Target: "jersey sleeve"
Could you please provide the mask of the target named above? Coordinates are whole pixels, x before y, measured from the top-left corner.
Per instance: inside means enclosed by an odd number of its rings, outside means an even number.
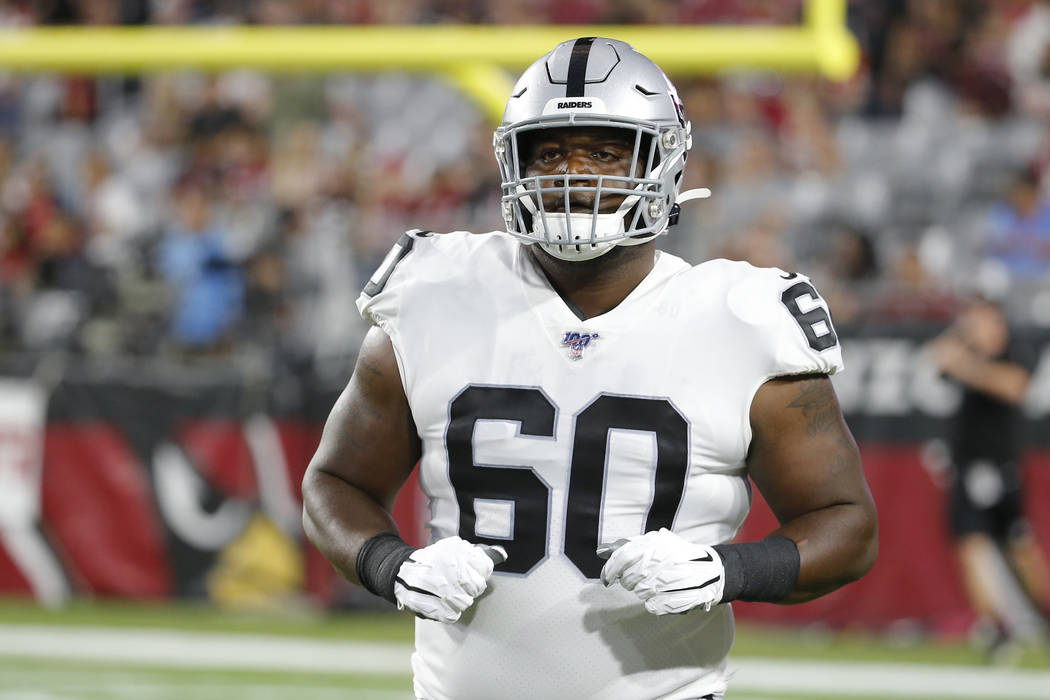
[[[753,272],[736,283],[730,291],[728,301],[733,313],[744,322],[753,326],[762,345],[767,364],[766,371],[769,377],[812,373],[832,375],[844,369],[840,345],[827,304],[807,277],[796,273],[788,273],[776,268],[753,268]]]
[[[417,266],[417,260],[420,256],[419,249],[432,234],[426,231],[412,230],[403,234],[393,246],[362,290],[356,302],[359,312],[366,321],[383,329],[396,344],[400,335],[398,331],[398,318],[405,293],[413,278],[413,268]]]

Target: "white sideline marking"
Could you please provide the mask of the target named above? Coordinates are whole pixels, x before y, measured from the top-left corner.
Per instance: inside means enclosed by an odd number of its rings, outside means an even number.
[[[411,646],[403,644],[312,639],[308,638],[159,629],[0,624],[0,655],[39,658],[58,658],[153,665],[163,667],[381,674],[403,675],[410,672]]]
[[[410,691],[365,687],[349,684],[346,679],[338,680],[330,677],[328,685],[320,685],[310,682],[304,685],[245,683],[189,683],[156,677],[156,672],[122,673],[53,670],[49,669],[43,679],[40,673],[19,672],[11,673],[0,671],[0,700],[62,700],[83,698],[82,693],[89,692],[92,698],[103,697],[113,700],[144,700],[148,698],[169,699],[193,698],[197,700],[229,700],[233,698],[250,698],[254,700],[286,700],[290,697],[303,698],[310,700],[345,700],[352,697],[356,700],[415,700]],[[6,686],[21,690],[3,690]]]
[[[181,668],[409,675],[412,645],[389,643],[159,629],[0,624],[0,656],[48,659],[56,658]],[[730,657],[730,694],[799,694],[814,697],[841,695],[894,698],[899,697],[976,698],[1002,700],[1047,700],[1050,696],[1050,672],[969,666],[893,663],[828,662],[738,657]],[[52,674],[46,670],[39,672],[45,677]]]
[[[818,662],[803,660],[778,660],[730,656],[729,668],[737,673],[730,680],[730,699],[734,691],[823,695],[857,695],[884,698],[901,697],[974,698],[1005,700],[1047,700],[1050,696],[1050,672],[987,667],[896,663]]]

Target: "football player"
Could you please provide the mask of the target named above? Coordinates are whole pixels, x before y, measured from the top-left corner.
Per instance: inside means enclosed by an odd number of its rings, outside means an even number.
[[[417,615],[414,692],[425,700],[602,698],[714,699],[724,696],[734,627],[731,600],[802,603],[865,575],[876,557],[876,515],[854,441],[844,422],[828,377],[843,368],[838,339],[824,301],[804,275],[715,259],[696,266],[656,250],[654,241],[676,222],[679,203],[708,193],[679,191],[691,135],[677,92],[659,67],[622,41],[590,37],[562,43],[527,69],[515,87],[494,140],[507,230],[483,234],[408,232],[396,244],[357,300],[362,315],[374,325],[363,342],[353,377],[334,407],[303,484],[306,533],[343,575]],[[431,509],[431,545],[416,550],[399,538],[389,512],[395,495],[417,462]],[[751,504],[750,476],[781,524],[761,542],[732,543]]]

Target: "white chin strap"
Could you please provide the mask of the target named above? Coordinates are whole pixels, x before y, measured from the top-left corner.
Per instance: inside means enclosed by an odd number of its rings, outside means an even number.
[[[533,216],[534,226],[534,235],[546,238],[548,233],[550,241],[537,241],[541,248],[554,257],[568,261],[583,261],[596,258],[608,252],[617,245],[624,246],[639,245],[655,238],[657,234],[646,234],[636,237],[628,237],[625,232],[625,213],[640,199],[636,194],[626,198],[616,212],[604,214],[576,213],[552,212],[541,218],[530,196],[520,200]],[[704,199],[712,196],[709,188],[698,188],[682,192],[675,200],[679,204],[696,199]],[[591,243],[592,221],[594,225],[594,239],[603,239]]]
[[[595,238],[625,234],[624,215],[618,211],[610,214],[570,213],[561,213],[547,214],[545,228],[543,218],[535,218],[535,233],[546,238],[549,234],[550,243],[543,241],[538,243],[546,252],[559,259],[570,261],[581,261],[596,258],[606,253],[618,244],[630,239],[623,238],[590,243],[593,222]]]
[[[605,214],[548,212],[541,217],[530,195],[520,200],[533,217],[533,235],[545,239],[536,242],[553,257],[568,261],[581,261],[593,259],[608,252],[617,245],[635,245],[650,240],[650,235],[640,240],[626,237],[624,217],[626,213],[639,199],[639,195],[629,195],[614,212]],[[592,244],[592,224],[594,240]]]

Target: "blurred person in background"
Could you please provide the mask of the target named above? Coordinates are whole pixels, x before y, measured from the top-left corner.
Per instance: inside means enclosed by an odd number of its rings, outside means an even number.
[[[241,272],[228,255],[223,231],[215,227],[206,192],[197,183],[187,182],[179,187],[175,221],[164,233],[157,251],[157,266],[165,280],[170,284],[174,295],[171,317],[171,337],[181,349],[192,351],[210,351],[222,349],[234,325],[240,317],[244,291],[244,284]]]
[[[1016,281],[1042,281],[1050,268],[1050,203],[1041,191],[1041,176],[1035,167],[1026,167],[1015,172],[1011,177],[1005,198],[991,206],[986,223],[983,252],[986,257],[1003,265],[1011,278]]]
[[[719,259],[695,266],[655,249],[655,240],[673,224],[680,203],[708,193],[679,191],[691,134],[675,89],[659,67],[621,41],[591,37],[563,43],[531,65],[516,85],[493,143],[502,176],[504,230],[483,234],[409,231],[395,245],[357,300],[362,316],[372,323],[349,383],[333,409],[303,482],[305,532],[342,575],[416,615],[415,696],[430,700],[508,698],[669,698],[721,700],[728,685],[727,658],[733,635],[732,600],[790,603],[810,601],[866,574],[877,556],[876,514],[855,446],[828,376],[842,369],[841,352],[827,308],[806,276]],[[416,549],[398,537],[390,505],[417,462],[431,508],[432,544]],[[781,523],[761,542],[731,543],[750,507],[750,476]]]
[[[718,249],[715,256],[730,260],[747,262],[758,267],[779,267],[783,269],[791,269],[795,268],[794,259],[781,234],[784,229],[784,218],[776,211],[769,211],[749,225],[741,226],[735,234],[729,236]]]
[[[1005,46],[1005,59],[1015,87],[1015,102],[1020,110],[1046,120],[1050,120],[1050,0],[1037,0],[1030,4],[1026,12],[1012,27]]]
[[[896,241],[894,246],[885,246],[890,249],[886,274],[872,296],[869,318],[886,323],[912,322],[945,323],[950,321],[957,312],[959,302],[957,296],[946,281],[932,272],[922,258],[919,241]]]
[[[1050,571],[1044,554],[1035,539],[1023,514],[1023,488],[1021,466],[1020,406],[1025,400],[1036,358],[1033,349],[1013,333],[999,304],[978,296],[964,307],[954,324],[931,342],[928,350],[942,373],[962,387],[962,401],[955,416],[949,440],[954,471],[949,503],[951,531],[955,539],[965,590],[978,619],[973,629],[975,642],[993,658],[1006,651],[1009,640],[1050,642],[1045,622],[1033,617],[1027,620],[1010,593],[1010,575],[1016,576],[1030,600],[1044,616],[1050,614]],[[1005,555],[1009,565],[1001,566],[1001,555]]]
[[[824,257],[822,261],[821,289],[834,319],[840,324],[854,324],[866,320],[870,312],[880,272],[880,265],[872,235],[862,228],[839,221],[830,226],[829,238],[823,247]]]
[[[103,271],[91,262],[85,254],[81,232],[74,221],[63,212],[58,212],[45,223],[38,237],[36,253],[37,261],[36,298],[27,310],[23,325],[28,335],[35,339],[31,344],[39,346],[50,342],[62,342],[72,349],[79,341],[77,332],[86,320],[112,309],[113,293],[110,281]]]

